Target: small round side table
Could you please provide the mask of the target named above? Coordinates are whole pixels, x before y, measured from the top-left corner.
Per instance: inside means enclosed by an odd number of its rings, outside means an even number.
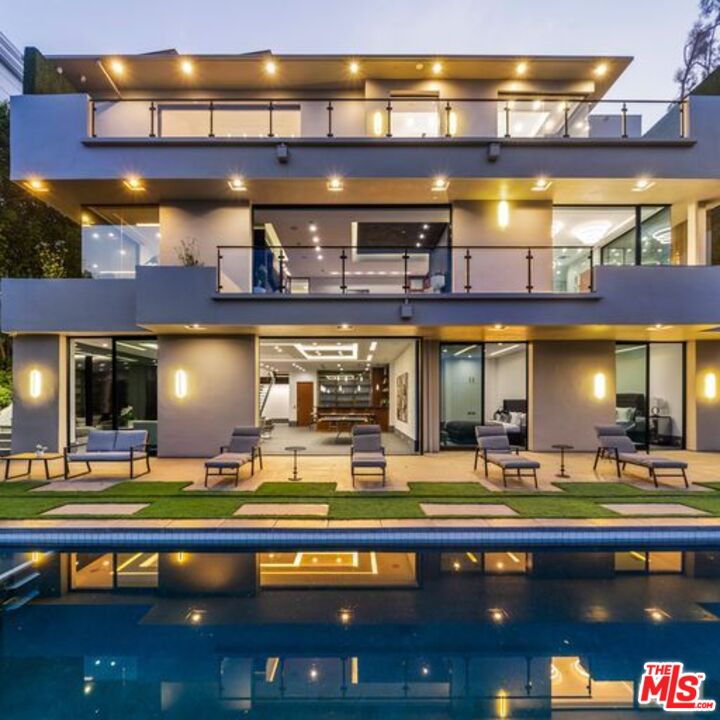
[[[555,476],[559,478],[570,478],[570,475],[566,473],[565,462],[565,453],[566,451],[574,449],[574,446],[567,444],[555,444],[551,446],[552,448],[560,451],[560,471]]]
[[[298,452],[306,451],[306,447],[302,446],[287,446],[285,450],[293,453],[293,469],[292,476],[288,477],[288,481],[300,481],[302,477],[298,476],[297,460]]]

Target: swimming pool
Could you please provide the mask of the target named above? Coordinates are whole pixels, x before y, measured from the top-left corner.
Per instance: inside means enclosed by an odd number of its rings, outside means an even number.
[[[120,548],[17,552],[3,556],[0,563],[0,709],[1,718],[375,718],[536,718],[659,717],[665,713],[637,709],[637,684],[647,660],[680,660],[689,669],[706,673],[705,697],[720,697],[720,552],[713,549],[694,550],[633,548],[589,551],[477,547],[444,549],[272,549],[244,553]]]

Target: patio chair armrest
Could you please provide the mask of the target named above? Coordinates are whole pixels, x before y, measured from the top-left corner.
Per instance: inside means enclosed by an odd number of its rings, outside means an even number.
[[[70,443],[66,445],[63,451],[63,454],[66,455],[76,450],[81,446],[80,443],[76,442],[74,443]]]

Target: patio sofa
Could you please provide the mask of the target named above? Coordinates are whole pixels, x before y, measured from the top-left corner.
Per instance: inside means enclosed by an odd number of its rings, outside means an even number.
[[[381,427],[377,425],[356,425],[352,427],[351,468],[353,487],[355,487],[356,477],[363,479],[381,477],[383,487],[386,482],[387,461],[382,443]],[[376,472],[365,472],[369,469]]]
[[[498,467],[502,470],[503,486],[507,487],[507,475],[513,475],[519,479],[532,476],[536,490],[538,488],[537,471],[540,467],[540,462],[521,456],[518,448],[511,446],[505,428],[499,425],[488,426],[478,425],[475,430],[477,444],[474,462],[474,470],[477,470],[479,458],[483,458],[485,478],[488,478],[488,469],[489,463]]]
[[[87,434],[87,443],[83,448],[76,443],[68,446],[64,449],[64,479],[70,479],[86,475],[92,472],[91,464],[111,462],[116,463],[129,463],[131,479],[150,473],[150,463],[148,451],[148,430],[92,430]],[[70,463],[84,463],[87,469],[82,472],[70,475]],[[145,470],[138,475],[135,471],[135,464],[139,461],[145,466]]]
[[[649,478],[653,480],[655,487],[659,487],[658,482],[658,477],[682,477],[687,488],[689,484],[686,471],[689,464],[682,460],[639,453],[636,445],[631,439],[622,426],[617,425],[613,426],[596,426],[599,446],[595,458],[593,469],[596,469],[600,459],[609,459],[615,462],[616,466],[617,477],[622,478],[622,472],[628,464],[648,469]]]
[[[255,426],[239,426],[234,428],[229,443],[225,446],[220,446],[220,453],[205,461],[205,487],[207,487],[210,477],[234,477],[235,486],[239,485],[239,469],[250,462],[251,468],[250,476],[254,476],[256,456],[259,460],[260,468],[263,468],[262,452],[260,444],[262,428]]]

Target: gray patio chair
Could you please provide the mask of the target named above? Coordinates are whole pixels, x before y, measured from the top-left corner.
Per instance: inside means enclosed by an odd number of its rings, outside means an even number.
[[[351,468],[353,487],[355,487],[356,477],[363,478],[382,476],[382,485],[385,487],[387,462],[382,441],[381,429],[379,425],[356,425],[352,427]],[[377,472],[356,472],[360,469],[372,469]]]
[[[540,462],[521,456],[517,447],[511,446],[505,429],[501,426],[485,426],[479,425],[474,428],[477,444],[474,462],[474,470],[477,470],[478,462],[481,455],[483,459],[485,477],[488,478],[488,469],[489,463],[498,467],[502,470],[503,485],[507,488],[507,478],[509,474],[514,475],[520,480],[524,477],[531,477],[534,481],[535,488],[538,489],[537,471],[540,467]]]
[[[626,430],[623,426],[616,424],[610,424],[606,425],[596,425],[595,429],[599,445],[596,454],[593,467],[594,471],[597,467],[598,463],[600,459],[610,459],[612,454],[610,450],[610,445],[606,442],[605,438],[619,437],[623,437],[627,436]]]
[[[251,466],[250,477],[254,476],[256,456],[259,461],[261,470],[263,468],[262,453],[260,446],[261,428],[254,426],[239,426],[234,429],[228,444],[220,447],[220,453],[205,461],[205,475],[204,484],[207,488],[210,477],[234,477],[235,486],[238,486],[240,468],[249,463]]]
[[[151,471],[147,446],[148,442],[148,430],[90,430],[87,436],[87,445],[82,449],[77,443],[69,445],[64,449],[64,479],[78,478],[92,472],[91,463],[114,462],[129,463],[130,473],[130,479],[143,476]],[[84,463],[87,469],[82,472],[70,475],[70,463]],[[136,461],[144,461],[146,469],[139,474],[135,474],[135,465]]]
[[[635,444],[623,430],[622,434],[598,435],[600,446],[596,455],[595,467],[601,456],[614,460],[618,479],[622,477],[622,472],[628,464],[637,466],[647,469],[650,477],[653,481],[655,487],[659,487],[658,482],[658,477],[682,477],[687,488],[689,484],[686,472],[688,465],[685,461],[659,456],[654,456],[639,453]]]

